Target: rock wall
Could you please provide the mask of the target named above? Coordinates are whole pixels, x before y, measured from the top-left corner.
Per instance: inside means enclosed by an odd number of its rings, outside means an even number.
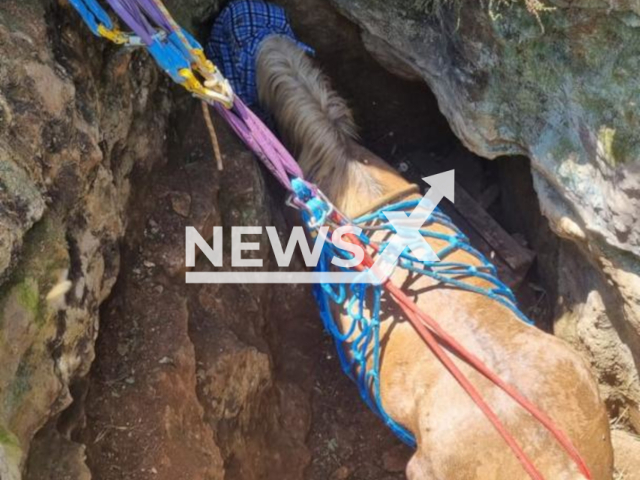
[[[131,186],[128,177],[132,170],[147,171],[164,157],[164,133],[170,104],[164,77],[143,53],[125,53],[91,38],[67,3],[28,1],[4,1],[0,6],[0,408],[0,477],[4,480],[19,479],[34,434],[73,401],[69,386],[88,373],[93,357],[98,324],[98,307],[110,293],[119,269],[119,241],[126,227],[125,209]],[[54,300],[46,300],[47,293],[67,279],[72,282],[72,290]]]
[[[271,216],[269,196],[256,162],[219,118],[214,118],[225,159],[225,173],[216,172],[200,105],[171,83],[144,51],[127,51],[93,37],[66,0],[14,0],[0,4],[0,479],[5,480],[35,480],[108,478],[299,479],[310,458],[303,441],[309,428],[309,398],[294,383],[276,379],[272,343],[279,340],[267,316],[293,322],[292,306],[311,302],[306,289],[275,293],[264,286],[230,286],[223,292],[183,284],[184,226],[191,225],[206,233],[213,225],[282,223],[281,213]],[[195,32],[219,6],[215,0],[166,1],[180,23]],[[268,250],[259,252],[269,269]]]
[[[391,3],[379,0],[332,0],[333,4],[362,27],[365,44],[384,66],[400,75],[424,79],[437,96],[440,107],[458,137],[475,153],[492,159],[502,155],[527,155],[531,160],[535,188],[543,212],[556,234],[571,241],[561,248],[560,262],[555,267],[560,299],[555,330],[591,358],[613,415],[621,415],[640,432],[640,383],[637,370],[640,363],[640,232],[637,219],[640,208],[640,120],[636,110],[640,101],[640,82],[637,75],[640,55],[640,2],[549,1],[554,10],[541,12],[539,18],[527,10],[524,1],[488,2],[438,2],[403,0]]]

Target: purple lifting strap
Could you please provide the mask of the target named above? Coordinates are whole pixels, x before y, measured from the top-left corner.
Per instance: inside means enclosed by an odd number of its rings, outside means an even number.
[[[233,108],[229,110],[216,103],[215,108],[247,146],[256,154],[259,159],[287,190],[292,191],[291,177],[303,178],[303,174],[299,166],[292,156],[255,114],[236,95]],[[106,0],[128,26],[149,46],[152,42],[156,31],[150,20],[169,34],[173,31],[172,23],[158,7],[154,0]]]
[[[162,29],[167,33],[173,33],[173,27],[170,21],[166,17],[153,0],[106,0],[109,4],[122,20],[149,46],[153,41],[153,36],[157,33],[156,26]]]
[[[133,0],[140,5],[148,17],[158,26],[163,29],[167,32],[172,32],[173,28],[172,24],[169,19],[167,19],[162,11],[158,7],[156,3],[152,0]]]
[[[106,0],[121,19],[149,46],[153,41],[153,35],[155,35],[156,31],[142,12],[136,1],[137,0]]]
[[[219,104],[214,105],[216,109],[248,147],[256,154],[261,161],[287,190],[292,191],[291,177],[303,178],[303,174],[298,164],[282,144],[278,141],[274,135],[250,109],[237,96],[234,100],[234,107],[229,111]]]

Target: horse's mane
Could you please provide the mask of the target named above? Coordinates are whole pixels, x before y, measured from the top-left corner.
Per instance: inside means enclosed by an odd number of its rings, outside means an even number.
[[[376,198],[381,192],[382,188],[357,158],[353,147],[357,138],[356,129],[352,114],[345,101],[331,88],[329,80],[302,50],[289,38],[273,35],[262,42],[257,60],[257,78],[259,98],[262,106],[274,116],[280,132],[298,160],[308,180],[313,181],[340,209],[355,201],[354,195]]]

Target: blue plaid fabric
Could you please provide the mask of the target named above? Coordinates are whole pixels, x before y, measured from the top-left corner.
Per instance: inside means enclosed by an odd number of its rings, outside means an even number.
[[[295,37],[284,9],[278,6],[259,0],[234,0],[221,13],[215,21],[208,41],[205,47],[207,55],[218,67],[225,77],[229,80],[234,91],[250,108],[255,109],[258,105],[258,97],[256,79],[256,57],[261,41],[271,35],[280,35],[288,37],[295,41],[304,50],[313,55],[314,51],[309,47],[297,41]]]

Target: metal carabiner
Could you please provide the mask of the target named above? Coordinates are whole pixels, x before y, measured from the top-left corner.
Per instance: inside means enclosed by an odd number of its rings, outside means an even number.
[[[230,85],[226,79],[220,83],[215,84],[220,86],[219,91],[210,88],[208,84],[203,85],[196,77],[191,69],[183,68],[178,73],[184,80],[181,85],[195,96],[206,102],[211,104],[215,102],[220,103],[228,109],[232,108],[234,99]]]
[[[132,34],[128,34],[128,41],[124,46],[131,49],[141,47],[145,47],[148,45],[143,41],[141,37]],[[159,29],[152,37],[153,40],[157,42],[163,42],[167,36],[165,32]]]
[[[285,201],[285,206],[295,209],[299,211],[304,211],[308,213],[311,213],[310,209],[306,205],[304,202],[299,199],[295,193],[290,193],[287,197]]]
[[[214,70],[209,74],[209,78],[206,78],[204,84],[205,88],[215,92],[218,96],[222,96],[225,100],[223,102],[226,108],[230,109],[233,105],[235,96],[230,83],[221,73],[219,69],[208,60]]]
[[[114,43],[114,44],[123,46],[126,48],[137,48],[147,46],[139,36],[129,33],[124,32],[115,27],[110,29],[103,24],[99,24],[97,30],[100,36]]]
[[[194,59],[193,65],[203,77],[207,80],[213,80],[217,78],[218,71],[214,64],[207,58],[202,48],[192,48],[190,51],[191,55]]]

